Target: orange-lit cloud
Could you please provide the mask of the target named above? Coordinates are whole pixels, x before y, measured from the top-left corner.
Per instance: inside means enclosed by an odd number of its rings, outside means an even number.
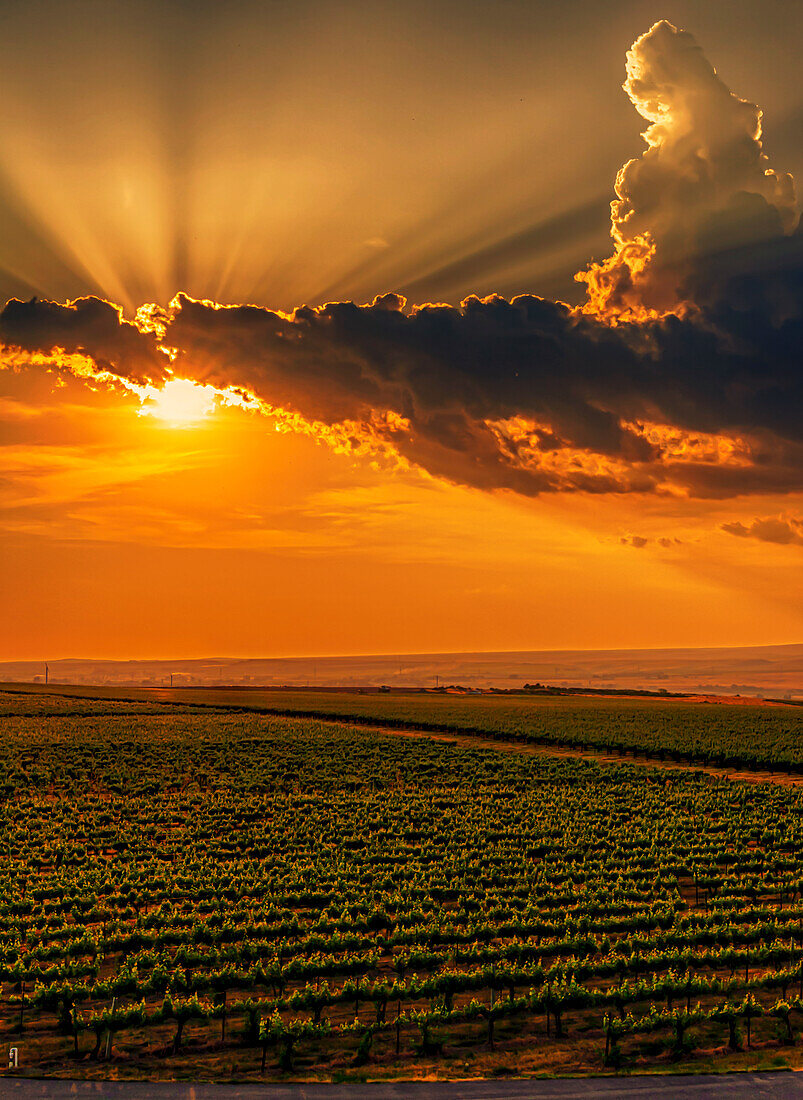
[[[785,515],[754,519],[748,526],[739,521],[722,524],[722,529],[730,534],[745,538],[753,538],[764,542],[775,543],[781,545],[798,545],[803,546],[803,518]]]
[[[365,307],[343,302],[284,314],[257,307],[224,307],[179,295],[156,332],[122,320],[114,307],[93,299],[58,307],[52,303],[10,303],[0,318],[0,332],[11,366],[27,359],[69,371],[93,383],[117,383],[170,416],[171,401],[183,392],[171,419],[191,421],[218,402],[259,410],[280,430],[310,434],[344,454],[374,454],[385,463],[414,465],[439,478],[487,489],[508,488],[524,494],[579,490],[597,493],[672,492],[706,497],[793,490],[803,485],[800,421],[792,412],[800,401],[800,382],[790,360],[800,322],[794,315],[780,328],[766,320],[733,348],[733,337],[700,314],[682,321],[608,325],[535,297],[468,299],[460,309],[443,305],[404,310],[404,301],[390,294]]]
[[[615,256],[584,273],[590,299],[582,311],[532,295],[469,297],[459,306],[428,304],[408,308],[403,296],[385,292],[366,306],[349,301],[285,311],[250,305],[229,306],[179,293],[167,307],[144,304],[129,321],[119,306],[93,296],[65,303],[10,300],[0,316],[5,365],[37,364],[76,375],[91,384],[121,386],[169,424],[195,424],[217,407],[233,404],[265,415],[276,429],[309,435],[345,455],[372,458],[386,468],[416,468],[435,478],[486,490],[508,489],[527,496],[566,492],[723,498],[803,489],[803,394],[798,354],[803,336],[803,257],[791,178],[769,168],[761,146],[760,111],[727,90],[690,35],[663,21],[637,40],[628,54],[626,92],[648,122],[646,153],[620,170],[612,215]],[[710,258],[726,247],[739,256],[723,275]]]
[[[616,200],[610,204],[614,255],[575,276],[587,285],[588,299],[585,310],[615,320],[645,320],[695,304],[693,269],[709,254],[757,243],[794,230],[798,219],[792,176],[774,171],[762,149],[761,110],[730,92],[691,35],[662,19],[636,41],[627,54],[627,79],[623,86],[639,114],[650,123],[643,135],[648,150],[622,167],[616,179]]]
[[[10,33],[30,24],[23,5],[6,20],[0,152],[0,284],[19,298],[0,312],[0,545],[5,585],[0,627],[7,655],[336,652],[769,642],[801,638],[803,250],[788,179],[765,161],[757,109],[731,95],[685,33],[660,23],[632,47],[625,100],[608,66],[635,29],[621,11],[553,5],[549,22],[566,30],[559,50],[544,48],[539,4],[521,6],[513,32],[451,37],[449,56],[400,9],[384,55],[360,65],[367,26],[388,28],[391,9],[343,5],[294,56],[265,55],[283,35],[273,9],[245,2],[263,33],[240,41],[225,6],[207,7],[157,33],[183,45],[154,65],[136,4],[95,22],[77,53],[60,42],[83,18],[46,0],[52,34],[24,59]],[[798,170],[792,81],[745,67],[742,47],[702,8],[699,17],[727,69],[771,109],[773,162]],[[611,174],[633,153],[616,186],[613,254],[577,284],[571,276],[590,256],[607,257]],[[501,25],[494,6],[461,7],[460,26]],[[653,135],[641,157],[633,103]],[[421,4],[416,19],[438,20],[445,6]],[[399,71],[384,84],[392,54]]]

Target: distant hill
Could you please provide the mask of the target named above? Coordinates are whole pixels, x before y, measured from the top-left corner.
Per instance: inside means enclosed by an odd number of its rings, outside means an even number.
[[[572,687],[625,688],[803,698],[803,644],[771,646],[692,649],[411,654],[342,657],[230,658],[119,661],[84,659],[63,659],[48,662],[50,682],[119,685],[165,685],[172,675],[174,685],[302,686],[331,687],[428,687],[457,684],[469,687],[515,687],[538,682]],[[44,661],[0,662],[0,681],[43,681]]]

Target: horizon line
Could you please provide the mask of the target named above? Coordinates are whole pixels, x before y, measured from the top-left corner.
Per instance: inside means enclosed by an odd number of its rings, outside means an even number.
[[[588,654],[698,652],[717,650],[729,652],[739,650],[772,649],[803,647],[803,639],[796,642],[785,642],[731,645],[685,645],[645,647],[641,646],[605,648],[504,649],[496,650],[440,650],[368,652],[356,653],[265,656],[233,656],[215,655],[191,657],[187,656],[153,657],[70,657],[0,658],[0,666],[11,664],[52,664],[70,662],[86,662],[118,664],[185,662],[224,662],[243,663],[251,661],[307,661],[385,659],[436,657],[479,657],[542,654]]]

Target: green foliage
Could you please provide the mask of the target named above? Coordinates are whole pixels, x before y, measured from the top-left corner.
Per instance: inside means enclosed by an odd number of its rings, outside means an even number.
[[[223,1013],[236,1019],[229,1040],[273,1051],[285,1071],[335,1029],[349,1038],[358,1065],[386,1047],[384,1027],[398,1024],[399,1050],[432,1058],[460,1027],[491,1046],[512,1027],[549,1027],[551,1037],[576,1034],[577,1017],[604,1042],[606,1065],[627,1059],[628,1036],[655,1032],[679,1053],[687,1053],[701,1025],[718,1024],[733,1050],[757,1028],[792,1037],[803,991],[803,874],[803,792],[791,787],[737,784],[699,774],[494,751],[314,721],[185,708],[168,710],[109,703],[25,704],[0,700],[4,729],[3,782],[13,785],[15,797],[0,804],[0,971],[13,1011],[41,1018],[65,1035],[94,1037],[97,1057],[105,1035],[159,1029],[176,1052]],[[530,700],[501,711],[486,707],[485,733],[511,734],[513,720],[522,720],[521,737],[591,737],[593,710],[603,737],[641,738],[652,721],[659,737],[684,713],[699,740],[724,738],[731,711],[674,704],[556,701],[551,711]],[[431,720],[455,722],[469,703],[446,700]],[[752,715],[731,732],[744,743],[759,719]]]
[[[775,767],[803,770],[803,709],[703,703],[688,699],[659,700],[649,699],[503,696],[403,695],[295,692],[272,691],[255,697],[233,692],[221,698],[237,705],[276,714],[331,718],[422,730],[520,740],[533,743],[570,745],[602,751],[647,752],[669,760],[677,759],[724,766]]]

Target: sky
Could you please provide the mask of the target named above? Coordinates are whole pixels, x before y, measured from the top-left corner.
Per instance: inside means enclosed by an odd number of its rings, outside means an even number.
[[[803,43],[803,9],[793,2],[571,3],[172,3],[8,1],[0,7],[0,302],[0,659],[238,656],[776,644],[803,638],[803,251],[795,183],[803,174],[803,100],[797,62]]]

